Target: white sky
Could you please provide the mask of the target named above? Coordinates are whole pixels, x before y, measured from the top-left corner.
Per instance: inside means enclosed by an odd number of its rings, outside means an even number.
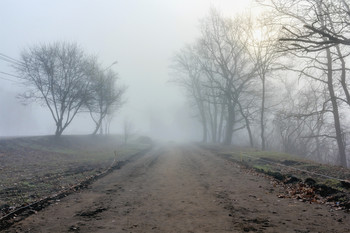
[[[40,42],[70,41],[79,43],[88,53],[95,54],[99,57],[101,63],[107,68],[116,59],[119,63],[112,68],[119,73],[123,83],[129,86],[127,93],[127,104],[118,112],[111,128],[112,132],[120,132],[121,125],[125,118],[130,119],[139,132],[174,139],[181,138],[185,139],[192,138],[202,132],[192,132],[196,127],[192,120],[186,101],[179,88],[169,83],[170,63],[172,55],[187,43],[191,43],[198,35],[199,20],[208,14],[210,7],[215,7],[229,17],[242,12],[251,2],[240,0],[170,0],[165,1],[157,0],[94,0],[0,0],[1,39],[0,53],[19,59],[20,51],[24,48]],[[53,134],[55,128],[53,120],[46,109],[34,104],[27,106],[21,106],[15,96],[22,91],[17,84],[0,79],[0,135],[4,136],[15,135]],[[90,133],[93,125],[88,116],[81,116],[75,120],[65,133]],[[6,62],[0,61],[0,71],[14,73]],[[0,77],[11,78],[0,73]]]

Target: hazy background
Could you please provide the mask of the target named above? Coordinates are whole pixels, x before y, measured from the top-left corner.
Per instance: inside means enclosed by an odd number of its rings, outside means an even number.
[[[120,74],[123,83],[129,86],[126,96],[128,101],[123,108],[116,114],[111,127],[111,133],[120,133],[123,121],[128,118],[139,133],[169,140],[181,140],[196,139],[201,137],[201,129],[197,127],[197,123],[192,114],[183,94],[179,88],[168,82],[171,78],[169,67],[172,55],[186,44],[192,42],[198,35],[199,20],[208,14],[210,7],[215,7],[225,15],[233,15],[242,11],[249,6],[251,1],[229,0],[193,0],[189,1],[181,0],[164,1],[158,0],[132,0],[128,1],[116,0],[103,0],[99,1],[85,0],[58,0],[52,1],[40,0],[0,0],[1,39],[0,52],[11,57],[18,59],[22,49],[38,43],[61,41],[77,42],[88,53],[97,55],[103,66],[107,67],[117,60],[118,64],[111,67]],[[47,108],[43,108],[36,104],[22,106],[15,96],[24,89],[19,84],[4,79],[16,80],[17,79],[0,73],[0,136],[53,134],[55,129],[53,120]],[[94,125],[88,115],[78,115],[64,133],[69,134],[84,134],[91,133]],[[15,74],[7,62],[0,60],[0,71]]]

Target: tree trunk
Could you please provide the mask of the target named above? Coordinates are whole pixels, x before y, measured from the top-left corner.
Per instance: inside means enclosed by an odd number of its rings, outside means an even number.
[[[228,105],[228,116],[226,128],[225,136],[223,144],[226,145],[230,145],[232,143],[233,129],[234,131],[235,117],[234,108],[230,102]]]
[[[350,94],[348,88],[348,86],[346,82],[346,65],[344,57],[340,49],[340,46],[338,45],[337,44],[336,48],[338,55],[339,58],[341,62],[341,84],[346,97],[346,101],[349,106],[350,106]]]
[[[55,136],[57,138],[58,138],[62,135],[62,131],[58,129],[56,129]]]
[[[102,119],[100,119],[96,124],[95,130],[93,131],[92,135],[96,135],[99,129],[101,128],[102,130],[101,126],[102,122]]]
[[[246,127],[248,134],[250,142],[250,146],[253,147],[254,147],[253,139],[251,130],[250,125],[250,123],[247,115],[245,113],[244,115],[243,109],[240,103],[238,103],[241,115],[242,115],[245,121]]]
[[[98,120],[95,120],[92,116],[93,121],[94,120],[96,127],[95,125],[95,129],[92,134],[92,135],[96,135],[99,129],[100,131],[101,136],[103,133],[103,125],[102,127],[103,120],[106,115],[103,113],[101,109],[100,108],[101,113],[100,111]],[[90,114],[92,117],[91,113]]]
[[[208,101],[207,108],[206,106],[208,115],[209,121],[208,119],[209,130],[210,128],[209,135],[210,133],[209,137],[211,137],[211,142],[214,142],[214,134],[215,136],[214,129],[214,124],[212,112],[210,101]]]
[[[217,123],[218,119],[218,108],[216,103],[214,103],[214,127],[213,142],[216,143],[217,143],[218,139],[218,121]]]
[[[265,104],[265,75],[263,75],[262,80],[262,94],[261,111],[260,119],[261,133],[261,149],[264,150],[266,149],[265,140],[265,129],[264,122]]]
[[[213,139],[213,143],[217,143],[218,139],[218,107],[216,95],[214,88],[211,88],[212,94],[214,96],[213,99],[213,112],[214,110],[213,117]]]
[[[199,95],[201,97],[197,98],[196,97],[196,101],[199,111],[202,124],[203,135],[202,136],[202,142],[206,143],[208,139],[208,133],[207,120],[205,112],[205,108],[203,102],[203,98]]]
[[[333,110],[334,125],[336,132],[336,139],[339,151],[339,161],[341,166],[346,167],[347,167],[346,153],[343,138],[340,122],[339,112],[338,107],[337,98],[335,95],[333,83],[333,73],[332,60],[331,53],[329,48],[326,49],[327,57],[327,83]]]
[[[202,142],[206,143],[207,141],[207,137],[208,133],[207,126],[206,122],[202,122],[202,129],[203,131]]]
[[[223,127],[225,112],[225,106],[226,104],[225,103],[221,105],[220,119],[219,123],[218,134],[218,140],[216,140],[220,143],[221,142],[221,138],[223,135],[222,136],[223,132]]]
[[[62,124],[62,119],[58,119],[57,124],[56,122],[56,126],[55,137],[58,138],[62,135],[63,131]]]

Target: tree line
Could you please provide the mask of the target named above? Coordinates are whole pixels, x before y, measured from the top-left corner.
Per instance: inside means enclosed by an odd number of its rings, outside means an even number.
[[[184,89],[202,127],[204,142],[246,144],[252,147],[259,147],[263,150],[275,149],[347,167],[348,161],[349,126],[350,99],[348,79],[350,69],[348,65],[350,38],[350,2],[346,0],[267,0],[258,2],[265,9],[264,14],[256,18],[242,14],[233,18],[223,16],[216,9],[211,9],[209,15],[201,21],[199,38],[176,53],[173,60],[174,81]]]
[[[26,89],[24,93],[19,96],[24,103],[37,102],[48,108],[56,125],[55,136],[59,137],[79,113],[88,112],[95,125],[92,135],[103,131],[102,125],[104,121],[108,132],[110,122],[115,111],[119,109],[124,103],[124,94],[127,88],[119,83],[119,75],[109,68],[105,69],[99,63],[96,57],[87,55],[76,43],[60,42],[36,45],[24,50],[21,54],[20,60],[14,66]]]

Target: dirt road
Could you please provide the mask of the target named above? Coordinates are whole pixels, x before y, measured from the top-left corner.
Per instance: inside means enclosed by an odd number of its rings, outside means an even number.
[[[275,187],[266,178],[247,173],[236,165],[194,146],[186,146],[166,145],[155,149],[148,153],[132,161],[119,170],[97,181],[87,189],[71,195],[41,211],[14,225],[4,232],[250,232],[350,232],[350,215],[341,211],[335,211],[324,205],[304,203],[291,199],[281,199],[277,198],[281,188]]]

